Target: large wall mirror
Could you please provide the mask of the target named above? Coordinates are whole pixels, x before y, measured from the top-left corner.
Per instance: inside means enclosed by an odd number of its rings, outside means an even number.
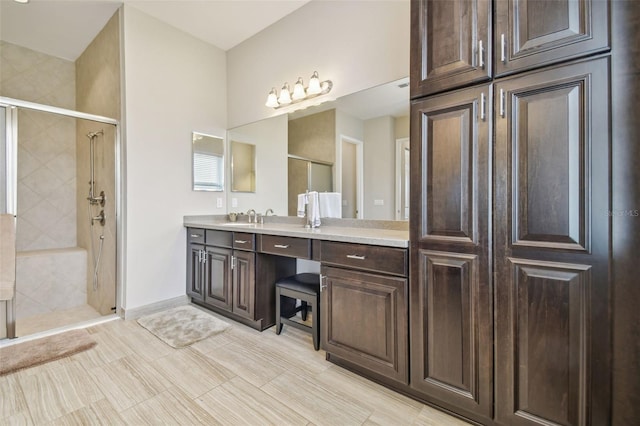
[[[217,137],[196,132],[192,132],[192,164],[193,190],[202,191],[224,191],[224,142],[223,138]]]
[[[260,121],[261,128],[269,127],[279,134],[260,133],[272,149],[286,152],[281,159],[271,159],[272,166],[287,169],[288,177],[266,173],[257,177],[261,186],[279,188],[289,195],[278,205],[269,206],[292,215],[297,206],[290,206],[297,198],[295,192],[304,192],[300,184],[304,180],[311,182],[308,171],[309,165],[320,165],[331,172],[321,174],[330,181],[318,191],[334,191],[339,193],[342,217],[385,220],[408,220],[409,186],[409,78],[403,78],[328,102],[287,114],[285,123],[279,116]],[[230,130],[236,133],[243,133],[250,127],[257,127],[256,122]],[[291,167],[300,163],[307,167]],[[268,121],[274,124],[267,126]]]

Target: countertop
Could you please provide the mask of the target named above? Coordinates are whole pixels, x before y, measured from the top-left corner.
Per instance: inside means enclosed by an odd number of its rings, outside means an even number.
[[[409,247],[409,231],[404,229],[392,229],[398,227],[382,227],[387,221],[362,221],[362,226],[353,226],[357,221],[344,221],[347,226],[335,225],[341,220],[330,220],[331,224],[321,226],[317,228],[306,228],[300,223],[272,222],[268,220],[263,224],[255,224],[244,221],[232,222],[226,221],[219,216],[185,216],[183,223],[185,227],[244,232],[259,234],[286,236],[344,242],[405,248]],[[378,222],[380,227],[373,227]]]

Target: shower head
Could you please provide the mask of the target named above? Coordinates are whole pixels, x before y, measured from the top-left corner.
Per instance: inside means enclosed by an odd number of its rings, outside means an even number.
[[[103,130],[99,130],[99,131],[87,133],[87,137],[91,139],[99,135],[103,135],[104,133],[104,131]]]

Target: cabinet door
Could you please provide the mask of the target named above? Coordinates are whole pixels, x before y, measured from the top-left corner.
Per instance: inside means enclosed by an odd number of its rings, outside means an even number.
[[[493,399],[493,358],[491,269],[490,248],[490,220],[491,108],[491,86],[484,85],[429,98],[412,104],[411,129],[411,286],[411,386],[429,400],[480,421],[491,418]]]
[[[506,80],[496,85],[496,95],[503,107],[496,117],[495,197],[496,279],[496,421],[506,425],[609,425],[610,375],[609,263],[608,250],[610,242],[610,179],[609,68],[608,57],[556,67]]]
[[[472,83],[487,80],[491,77],[492,55],[491,30],[491,0],[417,0],[411,2],[411,64],[410,69],[411,97],[414,98],[443,91],[450,88],[466,86]]]
[[[231,272],[231,261],[232,249],[226,248],[206,246],[206,262],[205,266],[206,276],[206,290],[204,296],[205,303],[228,310],[232,310]]]
[[[496,75],[502,75],[525,69],[542,66],[608,49],[610,45],[609,40],[609,6],[607,0],[501,0],[496,2],[495,48],[496,54]]]
[[[393,277],[322,266],[323,288],[321,299],[321,336],[323,349],[345,360],[352,362],[373,372],[390,378],[404,384],[408,382],[407,280],[403,278]]]
[[[255,305],[255,252],[234,251],[233,272],[233,312],[239,315],[250,319],[254,319]]]
[[[202,260],[203,256],[204,246],[196,244],[189,244],[187,250],[187,286],[186,291],[188,296],[197,300],[203,300],[203,288],[204,272]]]

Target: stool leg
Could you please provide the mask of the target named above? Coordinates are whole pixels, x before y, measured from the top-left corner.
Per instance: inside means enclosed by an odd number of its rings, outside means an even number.
[[[314,349],[318,352],[320,345],[320,331],[319,333],[320,328],[319,315],[318,299],[316,296],[315,300],[311,306],[313,314],[313,320],[312,329]]]
[[[280,334],[282,329],[281,316],[281,299],[280,288],[276,286],[276,310],[275,314],[276,318],[276,334],[278,335]]]
[[[307,303],[306,301],[302,301],[301,304],[301,317],[303,321],[306,321],[308,312]]]

